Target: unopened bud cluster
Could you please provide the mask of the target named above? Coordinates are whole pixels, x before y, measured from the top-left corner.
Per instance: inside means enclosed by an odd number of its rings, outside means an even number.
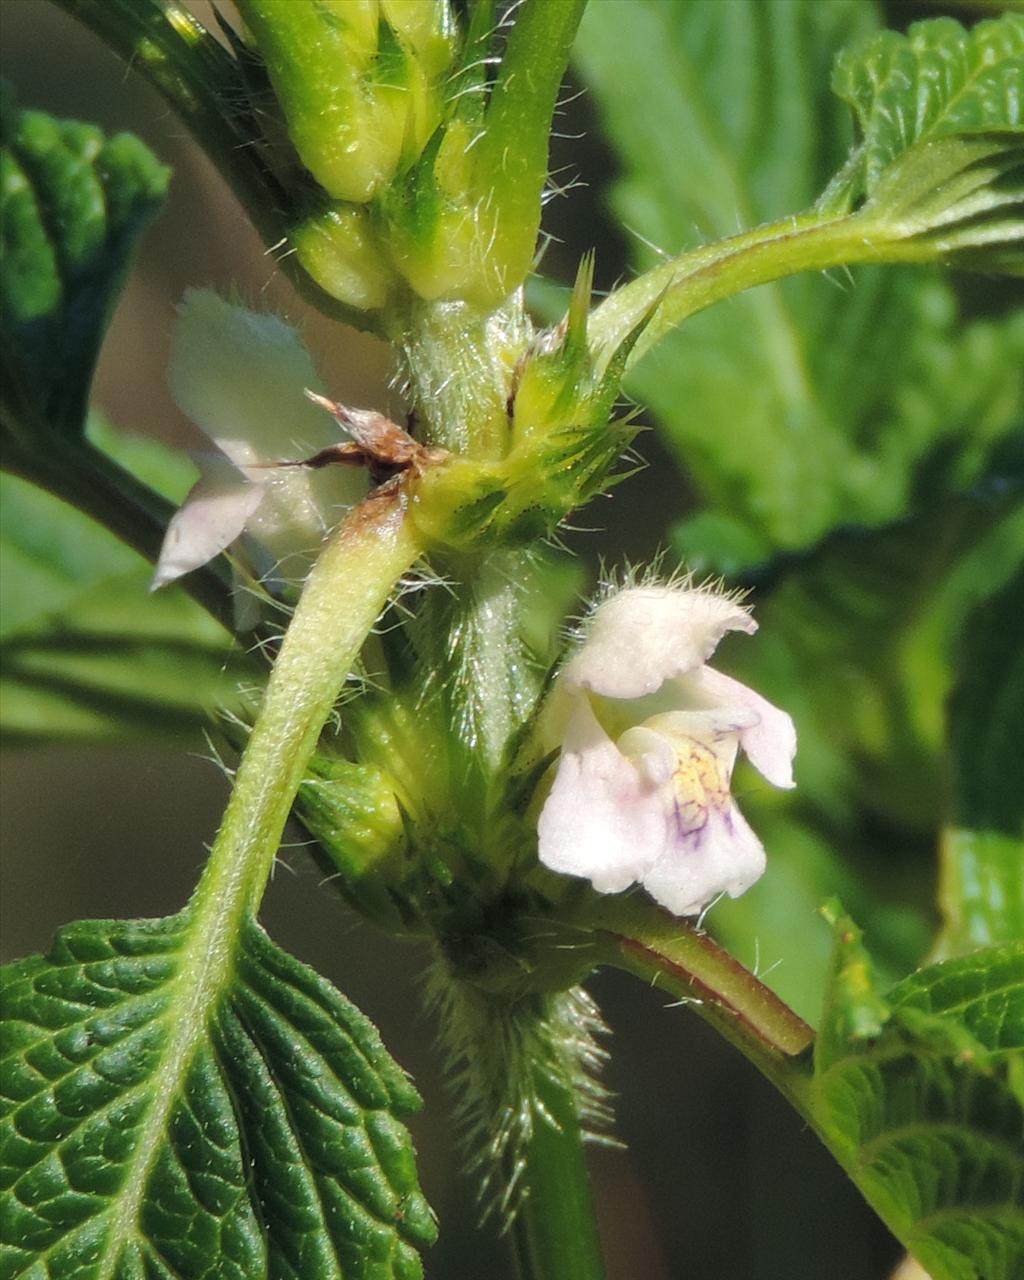
[[[548,130],[564,61],[539,62],[529,33],[504,79],[518,81],[515,102],[503,90],[502,76],[488,82],[496,31],[482,22],[487,5],[463,25],[448,0],[320,0],[315,4],[284,3],[280,0],[238,0],[252,50],[264,62],[277,104],[260,105],[263,119],[278,112],[295,154],[315,182],[288,233],[289,246],[318,285],[345,305],[376,313],[411,293],[427,300],[459,298],[487,310],[497,305],[520,284],[531,266],[546,175]],[[581,6],[573,0],[551,6],[533,43],[567,49]]]

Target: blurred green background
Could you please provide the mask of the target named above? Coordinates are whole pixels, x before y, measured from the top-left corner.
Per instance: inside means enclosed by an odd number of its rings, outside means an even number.
[[[610,972],[591,984],[614,1032],[608,1082],[618,1096],[616,1133],[626,1150],[594,1149],[592,1167],[612,1279],[779,1280],[871,1280],[888,1275],[900,1251],[816,1140],[750,1066],[685,1008],[666,1007],[665,998]],[[115,426],[188,448],[200,438],[171,402],[163,379],[175,303],[189,284],[236,292],[242,301],[281,310],[302,328],[330,391],[341,401],[400,414],[385,347],[372,339],[333,327],[301,303],[280,276],[222,182],[155,93],[102,46],[43,0],[0,0],[3,29],[2,68],[26,106],[138,133],[174,171],[169,204],[147,235],[110,329],[93,391],[96,403]],[[159,915],[177,909],[189,894],[218,820],[228,784],[201,741],[188,750],[11,746],[5,751],[2,783],[3,894],[0,903],[3,958],[44,949],[58,924],[84,917]],[[412,946],[397,946],[357,921],[322,879],[297,842],[284,850],[265,903],[263,919],[278,942],[331,978],[377,1022],[391,1051],[416,1079],[427,1105],[413,1124],[426,1192],[441,1220],[441,1240],[427,1258],[427,1275],[437,1280],[511,1275],[503,1244],[474,1230],[474,1187],[463,1176],[429,1022],[420,1010],[422,955]],[[550,205],[546,225],[553,235],[543,268],[556,279],[570,279],[581,249],[597,246],[599,279],[607,286],[627,271],[634,247],[606,211],[616,160],[596,135],[592,103],[585,95],[566,106],[552,167],[568,166],[585,184]],[[693,503],[693,489],[654,430],[638,442],[648,468],[579,522],[604,528],[568,535],[592,570],[598,559],[648,558]],[[924,944],[919,911],[900,925],[900,867],[895,866],[889,920],[893,954],[913,955]],[[922,897],[922,863],[933,856],[907,823],[908,897]],[[819,964],[827,944],[826,927],[801,903],[808,966]],[[756,950],[739,958],[767,972],[781,957],[755,928]],[[802,990],[792,955],[770,980]],[[889,10],[895,22],[925,14],[925,6],[900,5]],[[744,388],[726,381],[719,387],[725,410]],[[197,16],[209,20],[209,6],[195,3]],[[775,893],[788,892],[781,868]]]

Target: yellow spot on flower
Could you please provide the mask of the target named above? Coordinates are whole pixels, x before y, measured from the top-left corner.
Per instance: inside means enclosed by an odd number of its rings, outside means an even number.
[[[705,825],[709,809],[726,810],[730,803],[729,783],[714,752],[705,744],[693,738],[677,738],[674,743],[676,754],[676,765],[671,782],[676,820],[682,832],[696,831]]]

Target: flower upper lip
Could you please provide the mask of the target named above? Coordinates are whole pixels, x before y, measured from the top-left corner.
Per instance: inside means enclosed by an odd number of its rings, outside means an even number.
[[[584,687],[608,697],[630,699],[654,692],[668,679],[688,673],[706,662],[728,630],[756,631],[757,627],[748,610],[731,598],[700,589],[651,586],[626,589],[608,598],[595,612],[584,646],[565,666],[561,677],[567,685]]]

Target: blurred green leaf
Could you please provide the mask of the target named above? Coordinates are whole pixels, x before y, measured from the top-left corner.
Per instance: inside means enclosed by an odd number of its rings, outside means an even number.
[[[722,571],[761,559],[774,548],[808,546],[837,524],[891,521],[910,505],[922,466],[943,453],[944,482],[961,488],[980,474],[990,445],[1024,420],[1024,316],[1003,325],[983,319],[964,324],[950,286],[925,270],[863,268],[849,278],[802,277],[756,290],[693,317],[642,361],[627,383],[632,395],[653,411],[684,468],[694,477],[708,508],[698,523],[680,530],[677,543],[689,563]],[[810,204],[847,154],[850,132],[846,107],[825,90],[832,59],[842,45],[867,36],[875,24],[872,6],[853,0],[820,5],[807,0],[737,0],[726,9],[716,0],[641,0],[625,7],[607,0],[591,8],[582,24],[577,59],[623,170],[611,196],[615,210],[637,239],[632,265],[643,270],[658,261],[649,246],[668,251],[791,213]]]
[[[177,507],[183,502],[198,477],[197,466],[185,451],[173,449],[153,438],[116,429],[100,412],[94,410],[89,413],[86,428],[86,438],[95,449],[142,482],[153,492]]]
[[[887,993],[884,1001],[877,995],[856,925],[835,912],[836,950],[822,1033],[817,1042],[812,1110],[822,1135],[862,1192],[933,1280],[1015,1280],[1024,1264],[1024,1149],[1020,1142],[1024,1111],[1019,1085],[1024,1049],[1024,944],[1010,944],[919,970]]]
[[[940,951],[953,954],[1012,939],[1024,939],[1024,794],[1020,786],[1019,765],[1024,759],[1024,527],[1019,549],[1021,571],[1011,583],[977,610],[967,629],[961,654],[960,676],[949,711],[953,794],[949,824],[943,836],[940,899],[946,923],[939,941]]]
[[[736,650],[738,667],[791,709],[800,730],[799,790],[840,825],[857,808],[925,833],[932,831],[941,784],[946,734],[945,703],[953,683],[959,633],[972,607],[1003,586],[1019,565],[1024,541],[1024,475],[1010,473],[883,528],[838,530],[803,562],[777,566],[782,575],[768,598],[754,597],[762,630],[758,645]]]
[[[3,340],[14,368],[4,368],[4,400],[17,415],[18,399],[29,398],[37,416],[54,432],[75,437],[83,428],[92,371],[109,316],[140,233],[164,201],[170,174],[138,139],[124,133],[108,140],[96,126],[58,120],[39,112],[19,110],[7,103],[0,154],[0,209],[5,245],[5,264],[0,277]]]
[[[851,136],[847,110],[828,89],[834,54],[847,42],[869,34],[876,26],[874,6],[858,0],[835,0],[824,7],[809,0],[735,0],[725,12],[717,0],[603,0],[585,13],[574,54],[575,65],[588,83],[608,138],[614,146],[623,170],[611,198],[627,229],[674,255],[683,245],[723,237],[767,219],[784,216],[809,204],[845,159]]]
[[[0,724],[9,740],[158,738],[198,742],[214,711],[238,703],[240,680],[257,678],[258,668],[231,645],[221,627],[181,591],[148,594],[149,569],[137,554],[73,508],[13,477],[1,476],[0,491]],[[166,481],[168,470],[160,447],[139,441],[127,446],[134,455],[145,455],[144,469]]]
[[[15,1272],[42,1278],[177,1276],[194,1280],[259,1280],[283,1276],[367,1280],[410,1280],[423,1274],[416,1247],[433,1241],[434,1221],[419,1190],[409,1136],[396,1117],[418,1108],[419,1099],[403,1073],[388,1056],[371,1024],[330,984],[282,950],[251,920],[218,963],[204,953],[203,914],[187,911],[162,921],[85,921],[61,929],[49,954],[14,963],[4,973],[3,1150],[2,1183]]]
[[[0,279],[0,422],[3,441],[3,467],[73,504],[149,559],[156,560],[172,507],[85,437],[88,396],[97,354],[139,234],[164,200],[169,173],[136,138],[123,134],[108,140],[93,126],[19,109],[5,100],[0,149],[0,228],[5,249]],[[228,631],[231,627],[230,576],[221,562],[191,574],[186,587]]]

